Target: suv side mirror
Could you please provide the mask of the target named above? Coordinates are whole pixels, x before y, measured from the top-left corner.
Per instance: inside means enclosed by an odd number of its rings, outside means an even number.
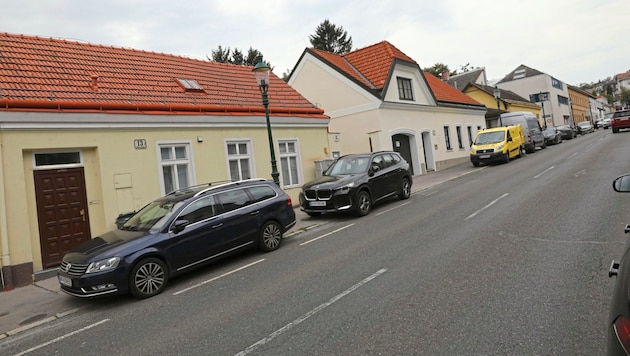
[[[613,185],[613,189],[617,192],[630,192],[630,174],[625,174],[615,179],[612,184]]]
[[[172,232],[176,234],[184,230],[185,228],[189,223],[189,221],[187,220],[176,220],[173,225],[171,229]]]

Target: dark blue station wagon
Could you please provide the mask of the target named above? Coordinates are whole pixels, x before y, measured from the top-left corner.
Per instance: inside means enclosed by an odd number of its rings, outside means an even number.
[[[284,233],[296,224],[296,218],[290,197],[272,181],[260,179],[252,179],[215,185],[209,184],[187,188],[173,192],[150,203],[135,214],[117,230],[111,231],[84,243],[65,255],[58,272],[58,279],[62,292],[78,297],[88,297],[129,293],[139,298],[147,298],[162,292],[170,278],[235,252],[247,249],[256,248],[266,252],[279,248]]]

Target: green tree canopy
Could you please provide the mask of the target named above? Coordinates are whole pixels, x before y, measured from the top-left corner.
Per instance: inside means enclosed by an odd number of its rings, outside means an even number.
[[[458,73],[455,71],[451,71],[448,66],[448,65],[441,63],[438,62],[431,67],[424,68],[423,71],[431,74],[439,78],[441,78],[442,73],[449,73],[449,75],[454,75]]]
[[[251,66],[256,65],[256,57],[264,55],[258,50],[250,46],[246,56],[242,51],[235,47],[232,51],[229,47],[223,48],[220,44],[216,50],[211,50],[211,56],[206,58],[210,61],[240,65]],[[273,68],[268,61],[264,60],[265,63],[273,70]]]
[[[349,52],[352,50],[352,39],[341,26],[338,27],[330,22],[327,18],[316,28],[314,35],[310,35],[309,39],[312,46],[317,49],[337,54],[341,54]]]
[[[630,107],[630,90],[624,87],[621,87],[619,97],[619,99],[623,107]]]

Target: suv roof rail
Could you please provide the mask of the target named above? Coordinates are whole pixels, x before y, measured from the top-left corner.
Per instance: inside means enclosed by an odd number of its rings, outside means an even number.
[[[194,196],[198,196],[207,192],[208,191],[219,188],[220,187],[224,187],[232,185],[238,185],[249,182],[263,181],[267,180],[263,178],[253,178],[251,179],[247,179],[235,181],[223,181],[224,183],[219,185],[213,186],[211,186],[196,193]]]

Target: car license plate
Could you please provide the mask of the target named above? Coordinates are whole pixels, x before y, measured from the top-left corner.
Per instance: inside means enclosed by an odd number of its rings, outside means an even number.
[[[479,158],[482,159],[486,159],[490,158],[490,155],[480,155]]]
[[[324,207],[326,206],[326,202],[324,201],[312,201],[308,203],[310,206],[319,207]]]
[[[66,286],[71,287],[72,285],[72,281],[70,278],[58,275],[58,280],[60,284]]]

